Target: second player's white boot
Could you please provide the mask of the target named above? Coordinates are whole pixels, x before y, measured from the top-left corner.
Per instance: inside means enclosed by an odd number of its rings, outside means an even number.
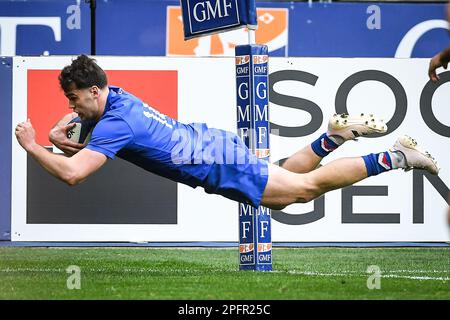
[[[404,136],[399,137],[392,148],[388,151],[393,152],[401,152],[405,158],[404,169],[406,171],[416,168],[426,170],[432,174],[437,175],[440,169],[439,168],[436,160],[432,157],[430,153],[424,150],[418,145],[416,140],[407,135],[402,135]]]
[[[348,140],[356,140],[358,137],[365,136],[376,133],[385,133],[387,130],[387,125],[385,124],[383,119],[377,117],[372,114],[365,114],[363,113],[354,117],[347,114],[335,114],[329,121],[328,125],[327,136],[336,141],[336,143],[341,144]]]

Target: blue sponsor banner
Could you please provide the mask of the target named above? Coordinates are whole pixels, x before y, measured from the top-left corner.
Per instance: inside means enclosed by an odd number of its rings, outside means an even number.
[[[394,57],[402,41],[407,41],[406,36],[410,37],[412,48],[410,57],[430,57],[448,45],[449,35],[445,28],[445,4],[441,3],[316,3],[298,2],[290,3],[268,2],[256,2],[257,8],[270,8],[287,10],[286,27],[277,25],[278,17],[270,12],[258,17],[257,43],[269,45],[270,56],[347,57]],[[151,55],[160,56],[168,54],[181,55],[198,55],[225,54],[220,48],[203,53],[203,51],[191,49],[189,53],[177,52],[172,53],[168,50],[170,41],[176,42],[177,46],[189,45],[183,38],[183,33],[169,32],[177,23],[181,23],[181,15],[169,20],[169,9],[180,5],[179,1],[167,0],[139,1],[110,0],[98,2],[97,9],[97,26],[98,34],[97,53],[108,55]],[[258,33],[265,29],[273,31],[280,29],[278,38],[275,34],[262,38],[267,40],[258,41]],[[227,39],[220,39],[222,47],[228,45]],[[125,19],[126,12],[126,25],[116,22]],[[240,39],[236,39],[237,44],[243,44]],[[408,50],[399,53],[408,55]],[[286,40],[281,36],[286,33]]]
[[[336,57],[430,57],[449,44],[449,37],[445,13],[445,4],[425,3],[386,3],[369,2],[365,3],[317,3],[310,5],[306,3],[296,3],[293,10],[289,11],[289,56]],[[409,43],[410,49],[402,48],[405,41]],[[272,6],[268,3],[264,4],[260,6]]]
[[[166,12],[170,6],[179,6],[180,2],[176,0],[171,1],[159,0],[150,1],[134,0],[109,0],[107,1],[97,1],[97,39],[96,50],[98,55],[125,55],[164,56],[166,51]]]
[[[445,3],[381,3],[377,2],[357,3],[317,3],[298,2],[290,3],[268,2],[256,2],[256,8],[270,8],[286,11],[286,17],[275,16],[276,11],[263,13],[258,19],[257,39],[263,39],[257,43],[269,45],[270,56],[351,57],[431,57],[448,45],[449,39],[445,11]],[[0,55],[80,54],[90,52],[90,8],[84,1],[68,0],[26,1],[0,0],[0,22],[1,36]],[[184,44],[184,35],[172,31],[180,21],[181,16],[169,19],[169,9],[180,6],[179,0],[109,0],[97,2],[97,55],[133,55],[162,56],[167,54],[182,55],[205,55],[226,53],[216,48],[205,53],[201,50],[191,50],[170,53],[169,46],[171,40],[178,47]],[[231,45],[221,38],[221,47]],[[258,36],[259,32],[265,33],[268,29],[272,34]],[[285,19],[286,26],[281,23],[280,19]],[[7,21],[12,17],[16,21]]]
[[[255,0],[180,0],[182,11],[184,30],[184,38],[188,39],[214,33],[221,32],[242,27],[249,26],[255,29],[257,24]]]
[[[11,123],[12,119],[12,58],[0,57],[0,135],[0,147],[2,151],[0,154],[0,234],[0,240],[10,240],[11,234],[11,159],[12,146],[11,144],[13,131]]]
[[[261,45],[243,45],[236,47],[236,74],[237,106],[238,113],[237,118],[238,133],[251,151],[260,159],[269,160],[269,124],[268,101],[268,47]],[[249,270],[268,271],[272,269],[271,216],[270,209],[261,207],[256,208],[243,204],[239,204],[239,236],[240,270]],[[268,172],[261,172],[261,174],[268,174]]]
[[[21,55],[54,55],[88,53],[90,52],[90,13],[89,5],[84,3],[84,1],[68,0],[26,1],[22,1],[0,0],[0,28],[1,32],[0,55],[6,56]]]

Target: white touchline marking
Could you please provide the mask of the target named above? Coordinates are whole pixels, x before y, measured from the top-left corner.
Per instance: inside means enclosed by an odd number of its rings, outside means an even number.
[[[287,273],[292,274],[298,274],[312,276],[326,276],[330,277],[345,276],[354,275],[364,277],[368,275],[354,272],[349,272],[345,271],[341,273],[325,273],[306,271],[287,271]],[[406,275],[386,274],[382,273],[380,278],[397,278],[413,280],[427,280],[446,281],[450,281],[450,277],[446,277],[424,276],[410,276]],[[425,272],[423,269],[421,272]]]
[[[449,273],[450,275],[450,270],[391,270],[388,272],[397,273]]]
[[[274,270],[268,273],[281,273],[296,274],[310,276],[337,277],[354,276],[364,277],[368,274],[342,270],[340,273],[327,273],[311,271],[297,271],[295,270],[289,271]],[[382,273],[380,278],[395,278],[413,280],[425,280],[446,281],[450,281],[450,277],[428,276],[421,276],[401,275],[389,273]],[[133,273],[133,272],[142,273],[146,272],[150,273],[155,272],[162,272],[158,269],[133,268],[115,269],[84,268],[83,268],[82,271],[89,272],[107,272],[112,270]],[[8,268],[4,269],[0,269],[0,272],[9,273],[32,272],[64,272],[64,269],[54,268]],[[420,273],[432,272],[433,273],[448,273],[448,271],[430,270],[431,271],[421,270],[396,270],[391,272]],[[183,269],[169,269],[168,272],[197,273],[197,270]],[[216,272],[225,271],[219,269]],[[234,271],[236,270],[228,270],[226,272]]]
[[[385,275],[381,274],[381,278],[398,278],[416,280],[432,280],[445,281],[449,281],[450,279],[450,277],[440,277],[422,276],[407,276],[397,275],[387,274]]]

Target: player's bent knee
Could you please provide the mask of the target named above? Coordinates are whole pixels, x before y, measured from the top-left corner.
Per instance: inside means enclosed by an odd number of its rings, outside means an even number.
[[[282,210],[288,205],[276,204],[269,204],[264,207],[266,207],[272,210]]]
[[[315,199],[319,196],[321,195],[321,193],[320,189],[317,184],[313,181],[312,181],[308,175],[304,175],[303,180],[300,187],[299,188],[298,196],[296,202],[299,203],[307,203]]]
[[[269,180],[263,195],[261,205],[274,210],[282,210],[287,206],[294,203],[306,203],[316,198],[322,194],[313,176],[307,173],[305,174],[297,174],[275,166],[269,166]]]

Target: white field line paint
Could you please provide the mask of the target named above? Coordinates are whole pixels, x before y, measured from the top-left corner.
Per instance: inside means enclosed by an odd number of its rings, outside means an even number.
[[[422,276],[409,276],[395,275],[387,274],[385,275],[381,274],[381,278],[399,278],[403,279],[420,280],[431,280],[446,281],[450,281],[450,277],[440,277]]]
[[[450,275],[450,269],[448,270],[391,270],[388,272],[397,273],[449,273]]]
[[[330,277],[347,276],[351,275],[365,277],[371,273],[364,273],[364,274],[352,272],[332,273],[325,273],[306,271],[289,271],[286,273],[293,274],[298,274],[310,276],[321,276]],[[450,281],[450,277],[446,277],[424,276],[413,276],[403,275],[389,274],[385,274],[382,272],[380,276],[383,278],[396,278],[412,280],[427,280],[446,281]]]
[[[86,272],[112,272],[110,271],[116,272],[145,273],[143,272],[151,273],[164,272],[160,269],[155,269],[135,268],[131,269],[127,268],[121,269],[113,268],[109,269],[103,268],[91,268],[81,267],[81,272],[85,271]],[[66,272],[66,269],[54,268],[8,268],[4,269],[0,269],[0,273],[4,272],[6,273],[10,273],[31,272]],[[186,273],[197,273],[197,270],[187,269],[167,269],[165,270],[171,272]],[[218,268],[217,272],[222,272],[224,271]]]
[[[365,273],[361,273],[349,271],[342,271],[339,273],[326,273],[311,271],[297,271],[272,271],[269,273],[284,273],[311,276],[336,277],[348,276],[350,275],[364,277],[371,274]],[[90,272],[108,272],[108,271],[136,273],[158,273],[163,271],[157,269],[136,268],[132,269],[128,268],[122,269],[110,269],[88,268],[83,268],[80,270]],[[396,278],[412,280],[427,280],[446,281],[450,281],[450,277],[422,276],[413,276],[393,274],[387,274],[381,273],[381,278]],[[0,269],[0,273],[39,272],[65,272],[65,269],[53,268],[7,268],[5,269]],[[170,269],[166,271],[181,273],[196,273],[196,270],[184,269]],[[402,272],[410,272],[425,273],[425,270],[399,270]],[[433,270],[430,272],[436,272],[448,273],[448,271],[443,271]],[[218,272],[223,272],[223,270],[215,270]]]

